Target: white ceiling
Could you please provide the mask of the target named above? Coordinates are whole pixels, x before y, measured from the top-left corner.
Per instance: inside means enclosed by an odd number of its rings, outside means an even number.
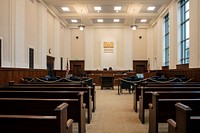
[[[166,7],[172,0],[43,0],[48,6],[63,22],[66,26],[71,27],[77,27],[81,22],[82,20],[83,25],[88,26],[94,27],[103,26],[129,26],[133,24],[137,24],[140,28],[145,28],[149,26],[155,21],[158,16]],[[121,11],[118,12],[114,11],[114,6],[122,6]],[[101,6],[102,10],[98,12],[94,10],[94,6]],[[61,7],[63,7],[66,6],[71,10],[67,12],[62,11]],[[155,10],[153,11],[147,11],[147,7],[149,7],[150,6],[155,6]],[[120,19],[119,23],[114,23],[112,19]],[[97,19],[102,19],[105,21],[98,24]],[[79,22],[76,23],[73,23],[72,24],[71,19],[75,19]],[[141,19],[147,19],[147,22],[143,23],[140,22]]]

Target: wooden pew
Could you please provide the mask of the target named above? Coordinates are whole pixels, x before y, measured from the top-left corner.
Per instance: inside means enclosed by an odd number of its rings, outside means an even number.
[[[158,133],[158,123],[167,123],[167,120],[171,118],[174,119],[175,119],[175,109],[174,105],[178,102],[180,102],[186,104],[191,104],[195,101],[200,101],[200,91],[167,91],[163,92],[153,92],[152,95],[152,103],[149,103],[149,133]]]
[[[165,83],[167,82],[162,83],[148,82],[135,82],[133,86],[134,90],[133,88],[133,108],[136,113],[139,110],[137,109],[138,107],[139,96],[141,95],[141,87],[200,87],[200,82],[189,82],[185,83],[179,82],[173,82]]]
[[[72,126],[73,120],[67,120],[67,107],[68,105],[66,103],[56,104],[52,107],[57,107],[54,109],[50,108],[46,108],[45,104],[42,104],[45,106],[45,110],[44,108],[34,108],[34,110],[32,110],[28,109],[29,107],[32,109],[34,105],[31,104],[32,103],[29,99],[30,104],[28,104],[24,104],[28,102],[22,100],[18,101],[17,99],[13,99],[5,98],[0,100],[0,105],[1,103],[0,110],[0,132],[3,133],[11,133],[15,132],[20,133],[46,133],[44,132],[53,133],[72,133]],[[20,102],[20,104],[15,105],[15,103],[17,103]],[[41,103],[39,102],[34,102],[38,104],[37,105]],[[44,103],[46,102],[41,102]],[[33,111],[36,110],[35,112]]]
[[[3,86],[5,87],[0,87],[0,90],[9,90],[24,91],[24,90],[27,91],[77,91],[84,92],[84,99],[83,99],[86,104],[88,120],[88,122],[89,124],[92,118],[92,106],[91,108],[92,104],[91,105],[92,101],[91,92],[91,87],[72,87],[56,86],[23,86],[25,87],[19,86]]]
[[[45,112],[47,112],[46,110],[53,107],[58,104],[62,103],[63,102],[67,102],[69,105],[67,114],[69,118],[75,120],[73,121],[78,123],[78,129],[79,133],[85,133],[85,125],[86,127],[85,120],[85,106],[83,103],[83,92],[77,92],[51,91],[13,91],[9,90],[11,91],[0,91],[0,100],[2,99],[6,99],[7,98],[12,99],[17,101],[11,106],[13,112],[14,109],[16,111],[18,107],[17,108],[18,103],[19,105],[27,103],[32,104],[31,107],[28,108],[24,105],[25,108],[23,108],[24,112],[23,111],[24,114],[23,115],[30,112],[30,110],[34,112],[34,113],[38,115],[38,113],[37,108],[45,110]],[[1,112],[1,108],[3,107],[0,101],[0,106],[1,104],[0,110],[0,114],[5,112]],[[41,103],[33,103],[39,101]],[[6,107],[3,108],[10,108],[5,105]],[[39,99],[40,100],[35,100],[35,99]],[[22,100],[24,103],[21,103]],[[24,99],[25,100],[27,101],[24,102]]]
[[[176,121],[172,120],[174,119],[169,119],[167,120],[168,124],[168,133],[199,133],[200,129],[200,105],[200,101],[193,101],[192,104],[188,104],[186,105],[181,103],[177,103],[175,104],[176,110]],[[187,106],[188,105],[190,106]]]
[[[48,85],[46,86],[50,85],[59,86],[76,87],[74,86],[82,87],[80,86],[85,87],[90,86],[91,88],[91,93],[92,97],[93,105],[92,111],[95,112],[96,108],[96,96],[95,83],[93,83],[93,79],[91,78],[86,77],[86,79],[84,78],[83,77],[82,81],[74,81],[64,78],[62,78],[60,82],[60,79],[59,82],[55,81],[42,81],[44,80],[40,81],[38,78],[34,78],[38,80],[36,81],[34,79],[34,82],[30,82],[26,81],[23,83],[19,84],[15,84],[15,81],[10,81],[9,83],[10,87],[11,85],[20,86],[24,85],[33,86],[31,85],[37,86],[42,84],[42,86],[45,85],[43,86]],[[36,82],[38,81],[39,81],[41,82]]]
[[[96,96],[95,83],[91,84],[93,85],[88,85],[90,81],[91,79],[92,81],[91,77],[90,79],[80,82],[28,82],[17,84],[16,85],[15,81],[11,81],[9,82],[9,86],[52,86],[67,87],[85,87],[90,86],[91,88],[92,102],[93,106],[92,107],[92,111],[95,112],[96,108]]]
[[[152,102],[152,92],[155,91],[160,91],[158,92],[164,91],[162,92],[167,91],[200,91],[200,87],[141,87],[141,96],[139,96],[139,118],[142,123],[145,123],[144,119],[145,115],[145,109],[149,109],[149,108],[148,104]]]

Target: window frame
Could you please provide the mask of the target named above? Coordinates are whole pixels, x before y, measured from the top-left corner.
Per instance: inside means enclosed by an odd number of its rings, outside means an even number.
[[[168,13],[164,16],[163,20],[164,18],[164,22],[163,25],[164,23],[163,27],[164,29],[163,36],[164,36],[163,40],[164,38],[163,43],[164,43],[163,48],[163,53],[164,51],[163,57],[164,55],[163,61],[164,59],[163,64],[165,66],[169,66],[169,59],[170,61],[169,56],[170,44],[169,40],[170,41],[169,37],[170,38],[169,34],[170,36],[170,30],[169,25],[170,27],[169,22],[169,13]]]
[[[190,43],[189,26],[190,21],[189,20],[189,14],[190,10],[189,9],[189,5],[186,4],[189,4],[189,0],[181,0],[180,3],[180,55],[181,53],[180,58],[180,63],[183,64],[189,64],[189,59],[190,61],[189,55],[190,57],[190,51],[189,47]],[[185,8],[188,6],[188,9]],[[188,14],[188,18],[186,17]]]

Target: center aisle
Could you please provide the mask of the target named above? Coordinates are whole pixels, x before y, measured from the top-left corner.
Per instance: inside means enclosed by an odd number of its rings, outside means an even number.
[[[101,90],[99,86],[96,86],[97,105],[96,112],[93,113],[93,117],[91,123],[86,125],[86,132],[89,133],[148,133],[148,126],[147,124],[143,124],[139,121],[138,114],[133,111],[133,98],[132,94],[129,94],[128,91],[124,91],[124,94],[120,95],[117,94],[117,90],[116,86],[114,90],[110,89]]]

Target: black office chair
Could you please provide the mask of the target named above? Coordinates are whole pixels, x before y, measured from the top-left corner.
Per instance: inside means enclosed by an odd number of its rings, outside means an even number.
[[[120,87],[121,94],[123,90],[127,90],[130,94],[132,90],[132,79],[129,77],[121,79],[120,79],[119,83],[120,81],[119,85],[121,85],[117,87]]]

